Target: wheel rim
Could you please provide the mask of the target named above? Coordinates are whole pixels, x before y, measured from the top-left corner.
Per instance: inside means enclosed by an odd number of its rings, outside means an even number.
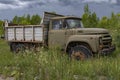
[[[20,50],[20,48],[17,48],[16,51],[17,54]]]
[[[73,51],[71,55],[72,60],[73,59],[80,60],[84,60],[86,57],[84,53],[80,51],[75,52]]]
[[[16,51],[15,49],[16,53],[19,53],[20,51],[23,52],[25,51],[25,49],[24,45],[17,45],[16,47]]]

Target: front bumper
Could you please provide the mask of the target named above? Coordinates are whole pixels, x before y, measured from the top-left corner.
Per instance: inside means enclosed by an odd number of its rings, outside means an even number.
[[[115,51],[116,49],[115,45],[114,45],[110,47],[105,49],[100,50],[100,52],[102,55],[106,55],[111,53]]]

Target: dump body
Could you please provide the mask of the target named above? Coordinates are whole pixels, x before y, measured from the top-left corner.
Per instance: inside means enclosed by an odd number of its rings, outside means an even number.
[[[32,42],[43,43],[44,42],[43,35],[43,27],[39,25],[27,25],[25,26],[13,26],[5,27],[5,37],[8,42]]]

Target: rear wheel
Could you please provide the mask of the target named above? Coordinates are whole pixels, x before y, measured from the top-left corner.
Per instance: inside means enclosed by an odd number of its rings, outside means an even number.
[[[23,52],[25,51],[25,47],[24,44],[15,43],[11,43],[13,44],[10,44],[10,48],[12,52],[16,53]]]
[[[16,43],[10,43],[10,49],[13,53],[14,51],[15,53]]]
[[[16,53],[23,52],[25,52],[25,48],[24,44],[18,44],[16,47]]]
[[[78,45],[70,49],[70,54],[69,52],[70,56],[71,59],[80,60],[84,60],[92,57],[92,52],[89,50],[90,49],[83,45]]]

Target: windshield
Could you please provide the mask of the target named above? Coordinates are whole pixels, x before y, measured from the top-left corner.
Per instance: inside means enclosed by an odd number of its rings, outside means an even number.
[[[68,28],[83,28],[83,27],[82,23],[80,19],[67,19],[66,21],[68,26],[70,27]]]

